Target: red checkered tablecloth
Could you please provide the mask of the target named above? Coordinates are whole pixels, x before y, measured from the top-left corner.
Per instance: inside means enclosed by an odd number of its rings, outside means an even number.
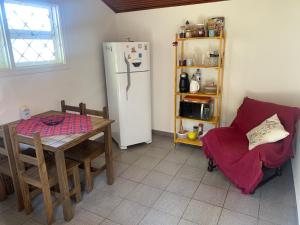
[[[32,134],[37,132],[40,133],[41,137],[46,137],[62,135],[68,135],[75,134],[86,133],[92,130],[91,116],[89,116],[74,114],[66,113],[65,118],[63,122],[57,125],[53,126],[49,126],[45,124],[41,121],[41,118],[46,116],[34,116],[27,120],[21,120],[18,124],[15,131],[19,134],[27,136],[32,136]],[[56,116],[61,118],[61,114]]]

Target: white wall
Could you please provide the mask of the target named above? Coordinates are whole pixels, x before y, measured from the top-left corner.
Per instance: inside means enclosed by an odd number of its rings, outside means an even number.
[[[244,96],[248,95],[267,100],[300,106],[299,98],[300,92],[298,87],[300,81],[298,65],[300,51],[300,31],[297,27],[300,21],[300,15],[298,11],[300,7],[300,1],[296,0],[281,1],[277,0],[233,0],[223,2],[193,5],[117,14],[117,25],[118,37],[122,39],[130,36],[133,40],[150,41],[152,46],[153,98],[154,129],[171,132],[173,128],[173,99],[174,51],[172,44],[179,27],[187,19],[193,22],[198,22],[207,17],[221,15],[226,16],[227,44],[226,50],[224,107],[223,120],[228,123],[231,121],[237,108],[241,102]]]
[[[296,145],[296,156],[293,161],[292,164],[293,168],[293,172],[294,182],[296,194],[296,199],[298,210],[298,220],[300,225],[300,122],[298,122],[298,129]]]
[[[62,20],[64,41],[67,55],[67,63],[66,68],[56,70],[49,72],[35,73],[18,76],[13,76],[9,73],[6,77],[0,76],[0,124],[20,118],[19,117],[19,107],[25,104],[29,106],[33,114],[52,109],[59,109],[61,99],[65,99],[67,103],[78,104],[80,101],[87,102],[88,106],[95,108],[99,108],[105,105],[105,91],[104,72],[101,45],[102,41],[111,40],[114,36],[115,15],[101,0],[64,0],[59,2]]]
[[[154,129],[163,131],[172,132],[173,128],[173,101],[174,51],[172,44],[179,27],[187,19],[193,22],[200,22],[202,18],[213,16],[226,16],[227,40],[225,70],[223,113],[223,122],[228,125],[234,117],[237,108],[244,97],[248,96],[293,106],[300,106],[300,72],[299,68],[300,50],[300,31],[299,27],[300,21],[300,0],[233,0],[223,2],[151,10],[127,13],[117,14],[117,26],[120,38],[130,37],[134,40],[147,41],[151,42],[152,48],[152,73],[153,125]],[[294,174],[297,187],[298,204],[300,209],[299,193],[300,189],[300,148],[294,163]]]

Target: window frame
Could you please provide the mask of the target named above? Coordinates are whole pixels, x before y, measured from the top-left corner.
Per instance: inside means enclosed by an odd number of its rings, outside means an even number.
[[[57,1],[53,0],[29,0],[25,2],[26,5],[30,5],[39,7],[44,6],[51,9],[51,17],[55,17],[51,22],[51,26],[57,38],[52,38],[53,42],[56,49],[60,54],[60,58],[56,58],[56,60],[50,61],[46,61],[32,65],[17,66],[14,60],[13,49],[11,43],[11,38],[7,20],[5,12],[5,1],[14,3],[23,2],[20,0],[0,0],[0,14],[1,12],[0,26],[2,26],[3,30],[4,41],[6,50],[7,66],[8,67],[0,69],[0,77],[5,77],[7,76],[29,74],[45,72],[49,72],[55,70],[63,70],[68,69],[67,65],[66,48],[64,44],[64,37],[63,26],[61,18],[61,9],[60,5]],[[53,7],[55,9],[53,12]]]

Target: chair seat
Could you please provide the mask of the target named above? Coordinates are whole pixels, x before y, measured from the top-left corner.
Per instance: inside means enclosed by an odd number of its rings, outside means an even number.
[[[66,157],[77,161],[79,162],[83,162],[86,160],[92,160],[96,158],[105,152],[105,144],[101,142],[89,140],[86,141],[72,148],[68,151],[65,153]]]
[[[2,160],[1,158],[0,165],[0,173],[8,176],[11,176],[11,173],[9,163],[8,158],[3,158]]]
[[[35,166],[30,168],[25,172],[24,179],[25,179],[27,183],[31,184],[34,186],[41,187],[42,185],[40,180],[38,168]],[[48,163],[47,161],[47,166],[48,178],[50,187],[52,187],[56,185],[58,183],[57,170],[56,166],[54,161],[49,161]],[[68,159],[66,159],[66,167],[68,175],[72,173],[72,171],[74,168],[79,166],[79,163],[75,161]]]

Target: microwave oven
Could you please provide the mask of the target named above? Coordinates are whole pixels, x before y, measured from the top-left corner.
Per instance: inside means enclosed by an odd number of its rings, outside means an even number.
[[[213,116],[213,105],[211,102],[211,101],[207,103],[197,103],[184,101],[180,101],[180,105],[179,114],[182,118],[183,117],[194,119],[206,120],[211,120]]]

